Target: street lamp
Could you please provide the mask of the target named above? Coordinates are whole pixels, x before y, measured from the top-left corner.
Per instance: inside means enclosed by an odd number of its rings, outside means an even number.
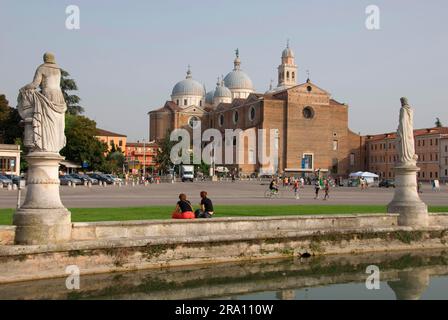
[[[146,177],[146,142],[144,138],[143,140],[143,153],[144,157],[143,162],[143,176]]]

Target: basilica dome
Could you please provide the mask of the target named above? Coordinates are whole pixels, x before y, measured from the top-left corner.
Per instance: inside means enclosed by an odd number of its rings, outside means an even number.
[[[186,79],[183,80],[177,83],[174,87],[172,91],[172,96],[201,96],[201,97],[205,95],[205,90],[203,85],[199,82],[193,79],[192,78],[190,69],[188,69]]]
[[[224,79],[225,86],[230,89],[248,89],[252,90],[253,89],[253,85],[252,81],[246,73],[241,70],[234,70],[229,73],[228,73]]]
[[[215,90],[213,90],[208,92],[207,92],[205,96],[205,102],[209,104],[213,104],[213,100],[215,92]]]
[[[232,94],[230,90],[222,83],[220,85],[219,83],[214,92],[213,98],[214,97],[221,97],[232,98]]]
[[[252,81],[247,74],[240,69],[241,62],[239,56],[239,51],[237,48],[236,52],[236,57],[234,61],[234,69],[225,76],[224,81],[224,85],[228,88],[233,92],[233,90],[248,90],[253,91],[253,85]]]

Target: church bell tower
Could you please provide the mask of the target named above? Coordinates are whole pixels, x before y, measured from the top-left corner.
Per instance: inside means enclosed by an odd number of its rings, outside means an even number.
[[[285,89],[295,86],[297,83],[297,66],[294,62],[294,55],[293,51],[289,48],[289,40],[286,47],[282,53],[281,63],[278,67],[278,88]]]

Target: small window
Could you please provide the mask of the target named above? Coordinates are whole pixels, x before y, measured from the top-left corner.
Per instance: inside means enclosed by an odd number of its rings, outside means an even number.
[[[295,77],[295,72],[292,72],[292,78],[294,81]]]
[[[312,108],[308,106],[303,109],[303,115],[305,119],[312,119],[314,116],[314,110]]]
[[[234,124],[237,124],[238,122],[239,116],[238,111],[234,111],[233,116],[233,120]]]
[[[337,151],[338,149],[338,140],[333,140],[333,151]]]
[[[307,86],[307,91],[310,92],[312,91],[312,87],[311,86]]]
[[[255,119],[255,107],[253,106],[252,105],[249,111],[249,120],[252,121]]]
[[[187,103],[187,99],[184,99],[184,104],[186,107]]]
[[[193,129],[197,128],[200,123],[200,119],[198,117],[194,116],[193,116],[189,118],[188,125]]]
[[[221,114],[219,116],[219,125],[222,126],[224,125],[224,116],[225,115]]]
[[[354,166],[355,164],[355,155],[356,154],[352,153],[350,155],[350,166]]]
[[[287,71],[286,76],[289,81],[289,71]]]
[[[202,101],[201,99],[199,105],[202,106]]]
[[[179,100],[177,98],[176,103],[178,106],[179,104]]]
[[[121,140],[119,140],[119,146],[122,147],[123,145],[123,141]]]

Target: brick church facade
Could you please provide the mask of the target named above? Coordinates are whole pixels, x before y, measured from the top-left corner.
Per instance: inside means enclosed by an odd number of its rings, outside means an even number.
[[[281,174],[299,176],[314,175],[317,170],[335,176],[346,177],[351,172],[365,169],[365,139],[351,131],[348,126],[348,105],[340,103],[333,99],[329,92],[319,87],[309,79],[303,84],[297,84],[298,71],[294,61],[294,53],[288,46],[282,53],[281,63],[278,68],[278,84],[276,88],[271,88],[264,93],[256,93],[247,74],[241,71],[239,53],[237,49],[233,70],[224,78],[218,80],[215,91],[205,92],[204,86],[192,78],[190,69],[186,78],[175,85],[170,99],[159,109],[149,112],[150,139],[157,141],[163,139],[174,129],[183,128],[191,132],[200,121],[202,131],[211,128],[219,130],[224,138],[224,129],[241,129],[244,134],[254,133],[257,141],[256,146],[265,146],[268,154],[273,146],[279,152],[275,164],[264,165],[259,162],[258,152],[248,145],[248,140],[243,140],[240,147],[244,154],[244,162],[227,166],[242,174]],[[275,133],[274,142],[267,139],[259,139],[258,132],[262,129]],[[223,147],[225,142],[216,144]]]

